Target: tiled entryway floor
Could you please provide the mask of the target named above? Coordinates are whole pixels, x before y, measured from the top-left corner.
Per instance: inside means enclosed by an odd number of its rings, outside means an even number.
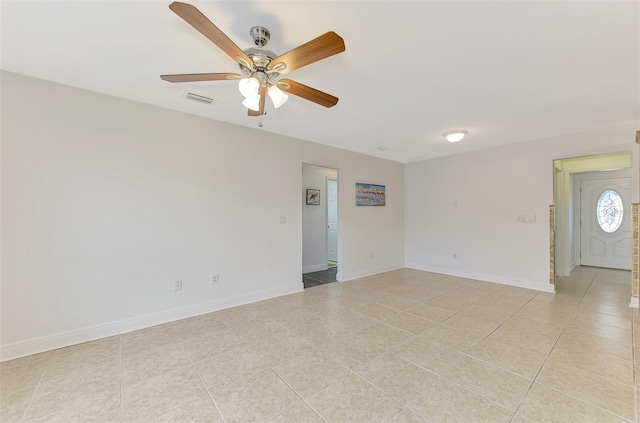
[[[559,282],[557,295],[407,269],[344,283],[323,285],[295,294],[2,363],[0,367],[2,421],[183,422],[454,422],[574,422],[637,421],[637,369],[634,365],[634,334],[638,326],[638,314],[629,308],[630,272],[581,267]]]

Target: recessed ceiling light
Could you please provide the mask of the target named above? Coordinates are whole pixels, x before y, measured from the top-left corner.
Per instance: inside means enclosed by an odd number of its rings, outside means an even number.
[[[453,130],[455,131],[450,131],[443,134],[443,136],[448,142],[455,143],[461,141],[468,132],[465,130]]]
[[[376,147],[376,148],[381,151],[385,151],[390,149],[390,147],[383,146],[380,146]]]

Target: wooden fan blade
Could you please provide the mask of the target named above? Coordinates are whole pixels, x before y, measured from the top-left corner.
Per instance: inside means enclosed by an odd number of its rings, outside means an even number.
[[[251,116],[260,116],[264,114],[267,89],[266,87],[261,87],[260,92],[259,111],[253,111],[255,110],[248,109],[248,115]]]
[[[289,93],[303,98],[328,108],[334,106],[338,103],[339,99],[331,95],[308,86],[288,79],[283,79],[278,82],[278,88]]]
[[[281,74],[287,73],[293,70],[315,62],[331,56],[345,51],[345,47],[344,40],[334,32],[331,31],[312,40],[272,60],[270,66],[271,69],[277,69],[280,62],[287,66],[283,70],[278,69],[277,72]]]
[[[200,74],[184,74],[162,75],[160,76],[163,80],[174,83],[185,82],[212,81],[221,80],[234,80],[242,78],[242,76],[238,74],[232,73],[204,73]]]
[[[195,7],[189,4],[178,2],[172,2],[169,8],[220,48],[236,62],[243,64],[243,60],[251,66],[253,63],[251,59],[230,39]]]

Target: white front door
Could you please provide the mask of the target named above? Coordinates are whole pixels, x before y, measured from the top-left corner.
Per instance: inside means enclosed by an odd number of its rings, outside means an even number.
[[[337,262],[337,236],[338,214],[338,191],[337,180],[328,179],[327,184],[327,212],[328,220],[327,218],[328,226],[327,224],[328,232],[328,260]]]
[[[631,270],[631,209],[630,196],[631,178],[617,178],[602,180],[586,180],[581,182],[581,264],[600,267]]]

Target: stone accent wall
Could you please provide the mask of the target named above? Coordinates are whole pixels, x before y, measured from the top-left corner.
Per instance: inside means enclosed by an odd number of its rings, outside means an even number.
[[[639,207],[640,203],[632,203],[632,297],[639,297],[639,289],[640,281],[639,276],[640,272],[639,255],[640,246],[639,211]]]
[[[550,284],[555,285],[555,279],[556,281],[555,272],[555,210],[555,205],[549,205],[549,236],[550,244],[549,248],[550,258],[550,269],[549,280]]]

